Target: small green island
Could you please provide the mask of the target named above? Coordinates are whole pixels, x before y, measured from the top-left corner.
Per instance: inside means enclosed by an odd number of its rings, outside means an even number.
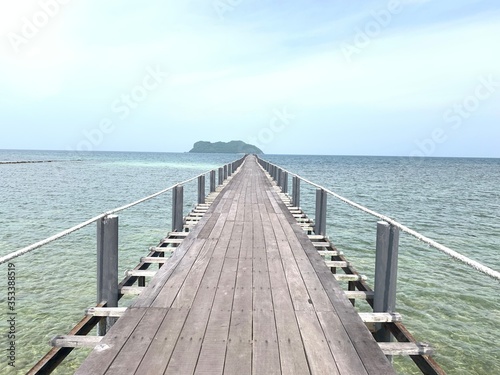
[[[263,154],[262,150],[257,147],[253,145],[248,144],[242,141],[216,142],[199,141],[194,144],[193,148],[188,152],[193,153],[234,153],[257,154]]]

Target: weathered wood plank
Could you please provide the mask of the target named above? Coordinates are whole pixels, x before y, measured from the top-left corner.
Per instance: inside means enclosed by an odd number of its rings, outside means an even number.
[[[126,307],[90,307],[85,312],[86,315],[89,316],[112,317],[121,317],[126,310]]]
[[[91,348],[95,348],[102,340],[103,336],[90,336],[68,335],[57,335],[50,340],[50,345],[54,347],[67,348],[80,348],[84,347]]]
[[[403,355],[407,356],[416,355],[431,355],[435,352],[432,347],[426,343],[419,342],[412,343],[414,342],[379,342],[378,344],[381,349],[385,355]]]
[[[398,322],[402,321],[402,317],[401,314],[397,313],[359,313],[360,318],[366,323],[381,323],[394,322]]]

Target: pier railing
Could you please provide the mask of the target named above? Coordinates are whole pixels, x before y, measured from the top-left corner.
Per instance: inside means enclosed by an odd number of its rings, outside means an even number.
[[[119,222],[117,214],[128,209],[163,195],[168,192],[172,191],[172,220],[171,233],[181,232],[185,229],[184,212],[184,186],[197,180],[197,204],[204,204],[207,194],[215,193],[220,186],[243,164],[245,157],[239,159],[213,170],[208,171],[176,184],[141,199],[105,212],[45,239],[0,257],[0,264],[8,263],[17,258],[30,253],[65,237],[95,223],[97,227],[96,239],[97,255],[97,288],[96,309],[109,308],[117,308],[119,300],[123,297],[122,290],[138,281],[140,287],[144,282],[145,277],[135,276],[126,276],[122,282],[118,284],[118,242]],[[85,336],[97,325],[99,335],[104,335],[117,319],[111,314],[97,315],[88,314],[71,330],[70,335]],[[70,353],[74,349],[70,347],[59,347],[55,347],[34,367],[30,370],[29,374],[46,374],[54,370]],[[150,264],[141,263],[140,268],[147,268]],[[76,347],[81,344],[77,342]]]
[[[316,188],[315,234],[325,234],[326,228],[326,196],[330,195],[343,202],[355,208],[379,219],[391,227],[408,234],[414,237],[420,241],[444,253],[452,258],[461,262],[478,271],[483,273],[492,278],[500,281],[500,272],[497,271],[463,255],[452,249],[433,240],[385,215],[379,213],[344,197],[322,186],[310,181],[279,166],[264,160],[258,159],[261,165],[273,178],[284,193],[288,193],[288,182],[289,176],[293,177],[291,199],[295,206],[300,206],[300,180]]]

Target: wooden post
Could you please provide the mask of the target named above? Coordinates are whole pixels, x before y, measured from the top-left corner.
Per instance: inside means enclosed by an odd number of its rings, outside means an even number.
[[[326,234],[326,214],[327,200],[327,196],[326,192],[322,189],[316,189],[316,206],[315,221],[315,225],[314,230],[315,234],[325,236]]]
[[[182,232],[183,228],[183,185],[177,185],[172,192],[172,198],[173,196],[172,203],[172,231]]]
[[[228,165],[224,165],[223,168],[224,178],[224,182],[227,179],[228,175]]]
[[[377,224],[376,257],[374,286],[375,284],[373,312],[395,312],[396,304],[397,275],[398,259],[399,228],[380,220]],[[389,330],[383,329],[381,323],[377,327],[376,340],[382,342],[388,342],[392,339]]]
[[[282,172],[281,168],[277,168],[277,174],[276,178],[277,182],[277,186],[281,188],[282,186]]]
[[[229,163],[228,166],[228,177],[230,177],[232,175],[233,171],[233,163]]]
[[[293,178],[292,189],[293,187],[292,196],[293,206],[296,207],[300,207],[300,180],[298,176],[294,176]]]
[[[223,183],[223,169],[221,166],[218,170],[218,185],[222,185]]]
[[[206,203],[205,202],[205,176],[203,175],[198,177],[198,204]]]
[[[215,170],[211,170],[210,173],[210,191],[211,193],[216,191],[216,172]]]
[[[288,172],[283,171],[282,174],[282,192],[286,194],[288,193]]]
[[[118,301],[118,216],[114,215],[109,215],[97,221],[97,304],[107,300],[107,307],[118,307]],[[98,335],[105,335],[117,319],[108,317],[99,321],[98,331]]]

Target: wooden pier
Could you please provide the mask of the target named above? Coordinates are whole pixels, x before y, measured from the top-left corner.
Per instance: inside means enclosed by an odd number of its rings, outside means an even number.
[[[174,254],[158,271],[148,285],[103,338],[95,342],[96,347],[80,367],[76,374],[283,374],[395,374],[391,364],[340,286],[312,242],[274,190],[272,184],[254,156],[249,156],[199,221],[175,250]]]
[[[327,195],[334,193],[297,175],[288,181],[289,173],[278,166],[250,155],[215,170],[209,171],[134,202],[99,215],[47,239],[9,254],[0,263],[29,252],[93,223],[97,223],[97,305],[86,310],[85,316],[68,334],[54,337],[51,341],[52,349],[29,371],[29,375],[49,374],[77,347],[94,348],[76,374],[325,374],[396,374],[390,361],[393,355],[408,355],[423,374],[442,375],[446,374],[430,355],[434,352],[429,345],[417,342],[401,322],[402,316],[396,312],[396,284],[399,230],[400,224],[384,218],[377,225],[374,290],[326,236]],[[118,213],[170,191],[172,192],[172,231],[147,253],[135,268],[126,272],[125,278],[118,284]],[[301,180],[316,187],[316,213],[313,221],[300,207]],[[197,180],[198,204],[186,217],[183,212],[184,184]],[[126,294],[138,296],[128,308],[118,306],[118,301]],[[374,311],[358,313],[354,306],[358,298]],[[87,336],[97,324],[97,336]],[[289,181],[293,191],[288,195]]]

